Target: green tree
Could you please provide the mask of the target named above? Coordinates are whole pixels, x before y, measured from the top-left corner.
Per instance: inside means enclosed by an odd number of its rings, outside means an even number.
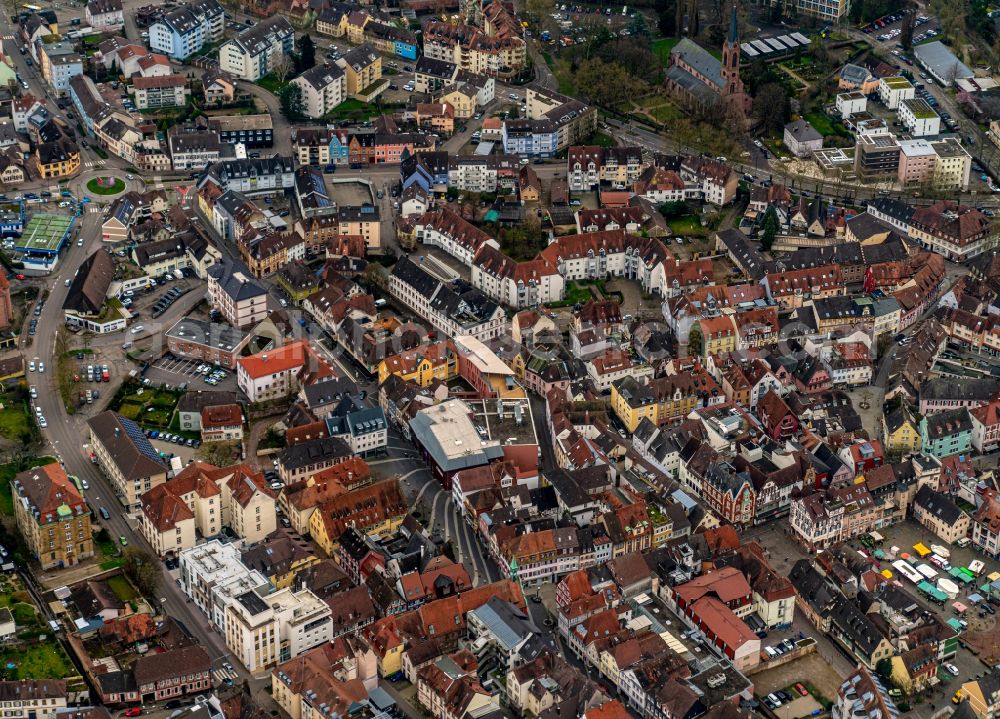
[[[298,53],[297,58],[297,66],[300,73],[315,66],[316,62],[315,53],[315,45],[310,35],[306,32],[300,38],[297,44]]]
[[[776,211],[773,206],[769,206],[766,212],[762,228],[761,243],[762,248],[766,251],[770,251],[774,243],[775,238],[780,226]]]
[[[911,8],[907,8],[902,21],[900,37],[900,43],[905,51],[912,49],[913,43],[913,35],[915,16],[915,11]]]
[[[876,672],[885,679],[890,679],[892,672],[892,664],[891,659],[881,659],[876,666]]]
[[[682,200],[665,202],[658,206],[658,211],[662,214],[664,218],[668,219],[680,217],[688,214],[688,205]]]
[[[280,103],[282,112],[288,120],[294,121],[304,118],[305,110],[301,89],[297,84],[291,83],[283,88],[280,93]]]
[[[127,547],[123,553],[123,568],[125,573],[135,586],[144,596],[151,597],[156,595],[161,576],[158,562],[150,555],[144,551],[135,547]]]
[[[699,326],[696,324],[691,329],[688,338],[688,356],[702,356],[704,349],[704,340]]]

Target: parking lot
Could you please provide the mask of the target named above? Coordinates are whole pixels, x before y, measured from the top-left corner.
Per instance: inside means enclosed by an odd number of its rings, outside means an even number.
[[[160,359],[155,361],[146,371],[145,378],[155,383],[165,383],[177,386],[186,383],[192,389],[212,388],[220,390],[235,391],[237,388],[235,374],[228,370],[217,370],[226,374],[216,381],[210,381],[213,369],[207,374],[199,370],[199,367],[206,367],[205,363],[195,360],[176,357],[169,353]]]

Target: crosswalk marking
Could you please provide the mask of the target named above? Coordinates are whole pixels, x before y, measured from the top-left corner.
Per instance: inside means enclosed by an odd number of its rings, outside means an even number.
[[[88,213],[97,214],[101,212],[102,211],[100,207],[96,206],[97,205],[89,204],[87,210]]]
[[[218,668],[213,671],[215,677],[216,683],[223,683],[226,679],[235,680],[238,676],[235,671],[223,668]]]
[[[3,35],[3,39],[6,40],[14,40],[14,35],[10,34],[6,34],[8,35]]]

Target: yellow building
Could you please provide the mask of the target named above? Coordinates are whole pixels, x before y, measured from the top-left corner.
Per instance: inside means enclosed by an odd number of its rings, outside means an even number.
[[[55,462],[18,473],[11,482],[17,526],[30,552],[39,562],[43,569],[75,565],[94,555],[89,510],[77,487],[68,477],[60,464]]]
[[[366,97],[371,93],[371,88],[382,80],[382,65],[381,56],[372,45],[365,43],[346,52],[338,63],[345,73],[346,91],[348,96],[360,98]]]
[[[476,111],[478,94],[476,88],[466,85],[454,87],[444,92],[438,99],[441,103],[448,103],[453,109],[455,119],[467,119],[473,117]]]
[[[394,534],[401,524],[408,510],[407,504],[401,493],[397,479],[389,479],[354,490],[330,499],[316,508],[309,520],[309,533],[330,558],[336,558],[339,553],[339,539],[350,526],[362,533],[381,539]]]
[[[366,631],[366,638],[373,652],[375,653],[379,676],[388,677],[403,671],[402,658],[405,645],[397,630],[393,618],[388,618],[378,622]]]
[[[378,368],[378,381],[381,386],[390,375],[396,375],[405,381],[413,382],[422,387],[426,387],[438,380],[447,381],[457,376],[459,369],[458,357],[450,340],[420,347],[414,350],[389,357],[380,362]]]
[[[611,391],[611,407],[629,432],[634,431],[644,417],[657,425],[666,424],[684,418],[707,397],[711,403],[722,403],[725,399],[724,392],[710,375],[701,370],[655,378],[642,385],[634,377],[627,377],[614,382]]]
[[[901,407],[887,414],[883,414],[882,420],[883,446],[887,452],[900,455],[904,455],[919,452],[922,445],[921,436],[916,421],[906,407]]]
[[[291,587],[296,575],[321,561],[318,557],[286,535],[278,534],[244,552],[241,558],[244,565],[251,570],[257,569],[265,576],[276,591]]]
[[[702,340],[702,356],[709,356],[724,353],[734,352],[738,346],[739,335],[731,315],[722,315],[717,317],[707,318],[699,320],[694,331],[700,333]]]
[[[44,179],[66,177],[74,174],[80,170],[80,155],[78,145],[71,140],[63,138],[55,141],[41,143],[37,146],[34,158],[40,177]]]

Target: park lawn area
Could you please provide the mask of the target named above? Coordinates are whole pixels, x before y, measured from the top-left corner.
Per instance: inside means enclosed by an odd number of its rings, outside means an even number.
[[[670,58],[670,53],[679,41],[679,38],[661,38],[652,42],[652,51],[660,60],[663,65],[669,64]]]
[[[21,438],[24,432],[31,432],[31,424],[32,420],[29,416],[25,407],[21,402],[5,402],[0,410],[0,435],[6,438],[17,439]]]
[[[653,108],[648,112],[657,122],[666,123],[677,119],[682,116],[677,107],[671,103],[667,103]]]
[[[704,236],[707,232],[698,219],[690,214],[682,217],[673,218],[667,220],[673,234],[683,236]]]
[[[14,516],[14,509],[10,481],[20,472],[57,461],[53,457],[48,456],[26,458],[19,463],[11,463],[0,465],[0,515]]]
[[[76,670],[58,642],[48,642],[23,646],[0,653],[0,674],[9,680],[38,679],[56,679],[77,676]],[[13,669],[6,669],[8,662],[15,665]]]
[[[138,389],[121,397],[115,410],[124,416],[141,424],[165,429],[169,424],[178,400],[178,395],[164,390],[141,389],[141,395]]]
[[[125,576],[119,574],[115,576],[108,578],[106,582],[115,595],[120,601],[125,602],[131,601],[137,597],[137,593]]]

